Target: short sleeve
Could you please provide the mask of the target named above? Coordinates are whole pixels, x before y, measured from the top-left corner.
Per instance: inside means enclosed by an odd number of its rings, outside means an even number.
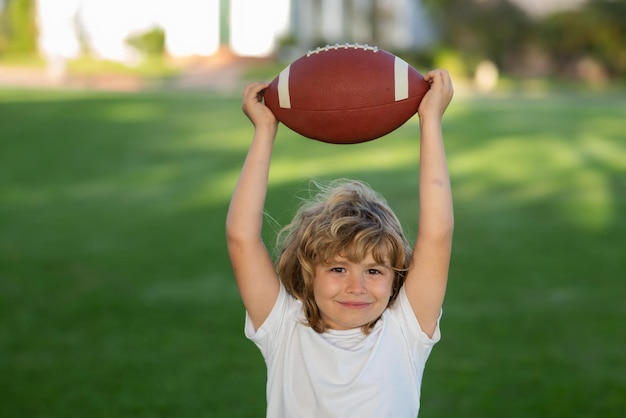
[[[439,324],[442,313],[441,311],[432,337],[429,337],[422,329],[413,311],[403,286],[400,291],[394,305],[390,309],[393,315],[399,323],[409,344],[414,347],[421,347],[420,350],[428,349],[428,352],[441,338],[441,334]]]
[[[266,358],[272,353],[272,344],[276,341],[276,336],[280,331],[288,312],[291,307],[293,299],[287,292],[281,283],[279,294],[273,308],[267,318],[259,328],[255,329],[247,311],[246,310],[245,326],[244,331],[246,337],[256,344],[264,357]]]

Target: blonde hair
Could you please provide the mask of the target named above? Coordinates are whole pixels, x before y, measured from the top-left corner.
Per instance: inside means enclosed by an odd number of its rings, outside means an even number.
[[[277,263],[277,269],[281,281],[291,295],[302,301],[308,325],[318,332],[324,332],[329,328],[323,321],[313,293],[313,284],[316,264],[332,262],[338,254],[354,262],[360,261],[370,252],[377,263],[389,262],[395,273],[388,307],[394,302],[404,281],[410,263],[412,250],[403,232],[400,222],[387,203],[385,199],[374,191],[365,183],[353,180],[339,179],[326,184],[311,182],[318,190],[311,200],[307,201],[298,209],[291,223],[287,225],[279,232],[277,241],[279,252]],[[378,319],[362,326],[363,333],[369,333]]]

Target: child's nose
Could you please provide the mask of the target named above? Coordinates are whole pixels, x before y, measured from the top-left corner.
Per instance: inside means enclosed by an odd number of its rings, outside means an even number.
[[[346,287],[346,291],[351,294],[362,294],[366,293],[365,281],[363,275],[359,273],[351,273],[348,278]]]

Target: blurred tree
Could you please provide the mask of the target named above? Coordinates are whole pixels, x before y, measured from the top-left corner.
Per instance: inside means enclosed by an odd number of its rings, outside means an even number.
[[[155,27],[145,32],[131,36],[126,39],[127,44],[131,46],[141,53],[145,57],[160,57],[164,55],[165,49],[165,31],[160,27]]]
[[[343,4],[344,9],[342,25],[343,25],[343,33],[344,37],[347,41],[351,41],[353,37],[354,32],[354,28],[355,10],[354,0],[346,0]]]
[[[579,9],[559,12],[542,17],[531,17],[506,0],[422,0],[429,8],[441,31],[441,44],[436,47],[444,51],[454,50],[465,64],[467,76],[471,73],[480,60],[489,59],[505,72],[522,75],[563,75],[586,79],[590,73],[581,68],[591,66],[595,68],[591,73],[615,77],[626,77],[626,2],[614,0],[591,0]]]
[[[371,33],[371,38],[370,42],[375,45],[380,45],[380,23],[384,10],[382,6],[378,0],[370,0],[369,10]]]
[[[543,48],[550,53],[558,64],[558,71],[572,76],[572,70],[583,60],[592,60],[602,66],[608,75],[614,77],[626,77],[626,1],[595,0],[591,2],[581,10],[564,12],[549,16],[539,25],[540,41]]]
[[[93,54],[87,30],[78,13],[74,16],[74,26],[76,30],[76,37],[78,41],[80,50],[80,57],[92,57]]]
[[[323,7],[322,0],[312,0],[311,5],[311,15],[312,33],[314,41],[317,46],[323,46],[327,41],[323,38],[322,21],[322,13]]]
[[[219,0],[219,9],[220,13],[219,28],[219,37],[220,41],[219,42],[221,46],[225,45],[229,45],[230,41],[230,24],[229,26],[230,18],[230,0]]]
[[[494,62],[498,67],[503,68],[515,62],[520,50],[526,43],[531,24],[529,18],[520,10],[506,0],[423,0],[424,5],[429,8],[440,29],[440,38],[444,48],[456,50],[466,64],[466,71],[471,72],[478,62],[488,59]]]
[[[371,38],[370,42],[375,45],[384,45],[383,38],[384,40],[384,32],[385,23],[393,20],[393,10],[394,4],[383,0],[370,0],[369,11],[371,34]]]
[[[37,42],[37,31],[35,13],[35,0],[4,0],[4,6],[1,11],[0,18],[0,54],[35,55],[38,53]]]

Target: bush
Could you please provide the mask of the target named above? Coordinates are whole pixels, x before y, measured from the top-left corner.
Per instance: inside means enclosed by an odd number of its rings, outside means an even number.
[[[159,57],[164,55],[165,49],[165,32],[161,27],[156,27],[147,31],[127,38],[126,40],[127,44],[134,48],[146,57]]]
[[[4,9],[0,9],[0,54],[27,55],[36,55],[38,51],[37,44],[37,29],[35,21],[35,0],[5,0]]]
[[[579,9],[552,14],[540,19],[530,17],[506,0],[424,0],[436,20],[441,31],[442,48],[457,50],[468,68],[473,68],[480,60],[487,59],[495,63],[504,72],[521,75],[551,75],[584,77],[577,68],[583,63],[591,64],[608,77],[615,78],[626,77],[626,27],[623,23],[626,19],[626,3],[622,1],[592,0]]]
[[[578,11],[565,12],[553,15],[542,21],[539,29],[543,46],[555,59],[558,64],[560,72],[566,72],[571,66],[584,59],[591,59],[601,64],[608,74],[613,77],[626,77],[626,27],[623,22],[626,17],[626,4],[620,2],[606,1],[596,1],[588,4],[588,6]]]
[[[517,47],[525,43],[525,37],[530,25],[529,19],[518,9],[507,1],[489,0],[485,1],[449,0],[424,0],[434,17],[441,32],[442,47],[457,50],[468,68],[472,68],[479,62],[488,58],[502,68],[509,60],[509,55],[514,54]]]

